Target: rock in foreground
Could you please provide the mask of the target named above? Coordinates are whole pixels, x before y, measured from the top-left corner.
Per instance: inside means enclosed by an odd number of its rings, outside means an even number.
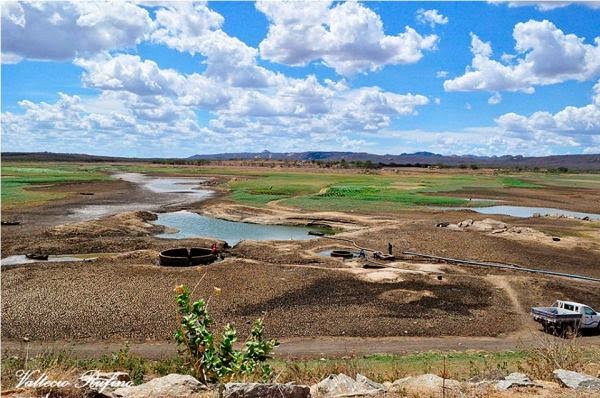
[[[313,397],[328,397],[351,396],[373,396],[382,392],[382,390],[375,387],[376,384],[360,374],[356,380],[342,373],[335,375],[331,375],[311,387],[311,392]]]
[[[595,377],[590,376],[585,374],[567,370],[559,369],[553,372],[555,378],[563,385],[569,388],[576,389],[589,389],[596,390],[600,391],[600,379]]]
[[[153,379],[146,383],[136,386],[118,389],[110,395],[115,398],[173,398],[177,397],[196,398],[206,398],[215,396],[215,393],[206,386],[193,377],[188,375],[174,374],[170,374],[163,377]]]
[[[226,383],[223,398],[310,398],[310,388],[307,386],[299,385],[295,385],[291,383],[285,384],[272,384],[250,383]]]
[[[450,390],[458,390],[460,386],[460,382],[452,379],[443,379],[443,378],[433,374],[424,374],[422,375],[408,377],[394,381],[390,389],[391,392],[399,392],[416,395],[423,394],[441,394],[444,389],[446,393]]]
[[[506,390],[513,387],[540,387],[542,386],[534,382],[526,375],[522,373],[511,373],[506,377],[502,380],[497,383],[496,387],[501,390]]]

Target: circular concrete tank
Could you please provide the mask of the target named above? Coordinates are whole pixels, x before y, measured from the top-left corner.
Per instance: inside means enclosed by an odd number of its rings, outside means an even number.
[[[209,264],[215,261],[217,257],[209,248],[192,248],[188,250],[187,248],[175,248],[162,251],[159,256],[160,264],[162,266],[179,267],[183,267],[201,265]]]
[[[189,252],[190,264],[192,266],[205,264],[209,264],[215,261],[217,257],[215,254],[213,254],[211,249],[205,248],[191,248]]]
[[[159,256],[161,266],[182,267],[189,266],[190,263],[188,249],[186,248],[178,248],[174,249],[170,249],[162,251]]]
[[[354,253],[350,251],[344,250],[332,250],[330,255],[333,257],[338,257],[348,259],[350,259],[354,257]]]

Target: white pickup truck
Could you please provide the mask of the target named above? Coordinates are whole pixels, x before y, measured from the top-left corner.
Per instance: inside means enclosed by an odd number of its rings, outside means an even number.
[[[598,329],[600,332],[600,314],[587,305],[574,302],[558,300],[550,307],[531,307],[531,315],[534,321],[541,323],[545,332],[569,338],[573,337],[579,333],[581,329]]]

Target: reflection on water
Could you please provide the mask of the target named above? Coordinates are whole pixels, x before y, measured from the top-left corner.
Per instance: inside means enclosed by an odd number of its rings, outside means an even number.
[[[232,246],[242,240],[307,240],[315,237],[308,234],[309,228],[292,226],[276,225],[268,225],[247,223],[230,221],[209,217],[186,211],[173,212],[158,214],[158,220],[154,221],[155,224],[177,229],[178,233],[166,233],[158,235],[156,237],[174,239],[182,239],[196,237],[213,237],[226,242]]]

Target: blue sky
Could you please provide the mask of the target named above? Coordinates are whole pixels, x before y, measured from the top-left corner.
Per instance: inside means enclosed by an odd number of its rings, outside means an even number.
[[[226,2],[192,3],[87,3],[49,2],[36,6],[29,3],[2,3],[2,150],[71,152],[127,156],[188,156],[198,153],[257,151],[350,150],[377,153],[399,153],[425,150],[445,154],[501,155],[506,154],[540,155],[574,153],[600,153],[600,3],[375,2],[345,3]]]

